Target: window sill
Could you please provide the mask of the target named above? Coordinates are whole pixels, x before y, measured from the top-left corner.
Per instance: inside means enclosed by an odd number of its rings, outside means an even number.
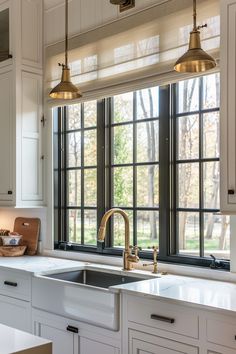
[[[190,266],[160,262],[158,262],[158,268],[160,272],[167,272],[171,274],[187,276],[196,277],[207,279],[225,281],[232,282],[236,282],[236,273],[226,271],[210,269],[204,267]],[[104,264],[113,266],[122,267],[122,258],[118,257],[106,256],[81,252],[69,252],[57,250],[47,250],[45,249],[42,253],[43,256],[47,256],[67,259],[93,263]],[[139,267],[136,268],[142,268],[142,261]]]

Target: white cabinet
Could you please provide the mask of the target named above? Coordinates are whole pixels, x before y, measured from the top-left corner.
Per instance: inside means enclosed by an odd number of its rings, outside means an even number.
[[[222,212],[236,212],[236,102],[235,98],[236,94],[236,0],[221,0],[221,44],[220,48],[221,56],[220,62],[221,72],[221,113],[220,117],[221,125],[220,131],[221,137],[221,168],[220,197],[221,203],[220,207]]]
[[[28,332],[31,332],[32,328],[31,311],[31,275],[23,272],[12,270],[1,269],[0,272],[0,323],[7,325],[14,328]]]
[[[93,353],[100,354],[120,354],[120,338],[117,338],[117,332],[107,331],[107,330],[69,319],[42,311],[33,309],[33,322],[34,334],[35,334],[43,338],[51,340],[53,343],[53,354],[89,354]]]
[[[13,58],[0,63],[0,103],[1,107],[0,118],[0,161],[1,165],[0,178],[1,183],[0,188],[0,206],[36,206],[43,205],[43,173],[44,155],[42,149],[43,88],[43,78],[42,55],[43,51],[42,36],[42,24],[43,4],[43,0],[21,0],[17,1],[13,0],[6,1],[0,0],[0,9],[2,3],[8,6],[10,10],[10,50]]]
[[[31,332],[31,304],[28,302],[0,295],[0,323],[4,324],[11,327],[24,331],[29,332]]]
[[[129,354],[198,354],[198,348],[174,341],[165,338],[154,336],[145,333],[129,330]]]

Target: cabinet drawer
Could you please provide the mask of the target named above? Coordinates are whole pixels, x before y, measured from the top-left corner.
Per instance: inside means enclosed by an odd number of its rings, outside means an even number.
[[[25,274],[20,272],[7,270],[0,270],[0,294],[19,299],[27,301],[31,301],[31,277],[29,274]]]
[[[232,323],[223,320],[207,319],[207,340],[210,342],[224,346],[231,348],[236,349],[236,323]]]
[[[199,330],[199,323],[198,316],[191,310],[182,306],[171,304],[156,300],[144,299],[141,298],[128,296],[127,299],[127,303],[128,321],[136,323],[171,332],[194,338],[198,338]]]

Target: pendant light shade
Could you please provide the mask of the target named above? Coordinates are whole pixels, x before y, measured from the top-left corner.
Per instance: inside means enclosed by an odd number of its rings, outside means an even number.
[[[206,26],[197,27],[196,22],[196,0],[193,0],[193,14],[194,24],[192,32],[190,32],[189,48],[187,52],[181,57],[178,60],[175,64],[174,69],[178,72],[189,72],[193,73],[202,72],[212,69],[217,65],[213,57],[208,54],[201,48],[200,33],[199,29]]]
[[[68,0],[66,0],[65,3],[65,64],[59,64],[59,66],[62,66],[62,72],[61,81],[57,86],[52,89],[50,93],[50,97],[54,99],[62,99],[66,100],[77,99],[82,97],[82,95],[78,88],[71,82],[70,71],[70,69],[68,65]]]

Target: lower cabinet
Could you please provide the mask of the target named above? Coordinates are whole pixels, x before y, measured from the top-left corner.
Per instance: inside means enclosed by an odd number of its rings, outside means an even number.
[[[198,354],[198,348],[164,338],[156,336],[151,335],[137,331],[129,330],[129,354],[187,354]]]
[[[4,296],[0,295],[0,323],[20,330],[25,331],[30,333],[32,328],[31,325],[31,305],[29,302],[8,297],[9,296]]]
[[[107,330],[88,325],[45,312],[37,310],[33,310],[33,320],[34,334],[46,339],[53,341],[53,354],[89,354],[93,353],[100,354],[120,354],[119,341],[118,339],[113,340],[113,332],[115,337],[117,332],[108,331],[109,335],[104,337],[101,332],[107,332]]]

